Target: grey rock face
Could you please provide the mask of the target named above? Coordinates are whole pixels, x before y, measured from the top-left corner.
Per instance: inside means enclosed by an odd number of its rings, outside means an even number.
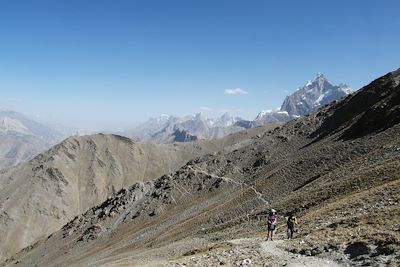
[[[180,142],[184,142],[193,141],[197,140],[197,137],[189,134],[184,130],[180,130],[178,129],[173,133],[174,139],[175,141]]]
[[[291,116],[303,116],[316,109],[320,107],[328,104],[335,100],[339,99],[351,93],[351,90],[346,84],[334,85],[329,82],[324,75],[319,73],[314,79],[315,80],[310,81],[304,86],[300,88],[295,92],[291,95],[286,97],[281,107],[281,111],[286,111]]]
[[[322,73],[318,73],[314,79],[298,89],[291,95],[286,97],[279,110],[269,110],[261,111],[254,120],[255,126],[273,122],[286,122],[290,120],[307,114],[319,108],[343,97],[351,93],[353,91],[346,84],[332,85]]]

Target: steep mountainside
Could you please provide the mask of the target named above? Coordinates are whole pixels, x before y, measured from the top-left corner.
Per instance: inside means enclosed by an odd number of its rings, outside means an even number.
[[[257,134],[259,130],[255,129],[253,131],[228,137],[221,140],[210,142],[201,141],[182,144],[161,145],[140,143],[136,144],[127,138],[118,136],[100,134],[91,136],[71,137],[47,151],[37,156],[32,160],[2,173],[0,177],[0,258],[7,257],[26,246],[55,231],[75,216],[100,203],[116,192],[135,183],[148,181],[157,178],[166,173],[171,173],[191,159],[207,153],[235,149],[252,136]]]
[[[260,128],[265,132],[255,135],[230,152],[210,154],[189,162],[177,171],[153,181],[138,183],[127,189],[123,189],[106,201],[72,220],[59,231],[14,255],[3,265],[32,266],[97,266],[146,265],[201,264],[218,265],[222,262],[227,265],[238,264],[231,259],[248,257],[254,265],[274,264],[274,255],[265,256],[265,244],[252,243],[250,251],[259,251],[258,255],[235,254],[240,243],[226,240],[247,236],[256,240],[265,233],[265,216],[269,209],[275,208],[281,216],[294,211],[300,220],[299,238],[287,243],[287,249],[296,254],[324,256],[342,264],[399,266],[400,262],[400,238],[398,222],[400,218],[400,167],[399,82],[400,70],[383,76],[356,93],[308,115],[271,130]],[[284,218],[279,218],[278,232],[284,232]],[[280,266],[287,263],[275,263]]]
[[[61,140],[61,135],[53,130],[32,120],[17,112],[6,110],[0,110],[0,169],[16,165],[20,162],[29,160],[34,156],[48,148],[52,145]]]
[[[259,113],[254,121],[256,125],[279,121],[286,122],[291,119],[306,115],[320,107],[342,98],[351,93],[351,89],[345,84],[335,85],[331,84],[323,74],[319,73],[312,81],[308,81],[304,86],[299,88],[292,94],[286,97],[279,110],[266,110]]]

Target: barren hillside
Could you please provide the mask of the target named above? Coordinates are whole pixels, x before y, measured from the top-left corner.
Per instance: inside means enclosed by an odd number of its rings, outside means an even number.
[[[258,133],[261,129],[255,129],[250,132],[235,134],[224,139],[207,142],[202,141],[183,144],[160,145],[152,144],[136,144],[127,138],[113,135],[98,135],[69,138],[47,151],[39,155],[32,160],[2,173],[0,177],[0,257],[7,257],[26,246],[31,245],[39,239],[61,228],[65,223],[94,206],[102,202],[122,188],[126,188],[138,182],[144,182],[157,178],[166,173],[171,173],[191,159],[215,151],[228,151],[245,144],[250,137]]]
[[[261,134],[255,135],[234,149],[221,153],[208,154],[191,161],[176,171],[152,181],[143,181],[120,191],[102,203],[77,216],[61,229],[8,259],[3,265],[36,266],[129,266],[190,264],[219,265],[221,261],[229,265],[236,264],[237,259],[251,259],[254,265],[272,264],[278,266],[284,264],[272,255],[261,254],[266,250],[277,248],[259,240],[265,233],[265,216],[270,208],[276,208],[281,217],[277,236],[281,239],[284,231],[284,215],[288,212],[295,212],[301,224],[298,238],[281,246],[295,256],[299,254],[328,258],[336,264],[368,265],[375,264],[396,266],[400,264],[399,204],[400,174],[400,131],[399,119],[400,101],[399,70],[379,78],[358,92],[306,116],[271,130],[267,129]],[[259,242],[236,242],[241,237],[246,237]],[[277,249],[277,253],[285,254]]]

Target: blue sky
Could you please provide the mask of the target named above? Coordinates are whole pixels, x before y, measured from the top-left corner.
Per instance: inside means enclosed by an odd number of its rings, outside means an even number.
[[[393,0],[379,1],[354,0],[328,1],[184,0],[109,1],[39,0],[0,0],[0,107],[16,110],[43,121],[52,121],[86,130],[100,130],[108,128],[129,128],[136,123],[161,113],[176,115],[205,111],[212,117],[226,110],[251,120],[262,109],[278,107],[286,96],[305,83],[318,72],[322,72],[334,83],[346,82],[355,90],[381,75],[400,67],[399,53],[400,1]],[[225,89],[243,89],[247,94],[224,94]]]

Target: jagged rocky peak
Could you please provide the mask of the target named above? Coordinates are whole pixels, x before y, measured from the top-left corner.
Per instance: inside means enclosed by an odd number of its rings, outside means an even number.
[[[334,85],[329,81],[325,75],[319,72],[313,79],[308,81],[304,86],[300,87],[292,94],[286,97],[280,108],[263,110],[257,116],[254,121],[256,125],[274,122],[285,122],[298,117],[303,116],[320,107],[326,105],[351,93],[352,91],[350,87],[343,83],[338,85]]]
[[[291,116],[303,116],[316,109],[320,107],[330,103],[335,100],[339,99],[347,95],[352,91],[350,87],[343,83],[338,85],[334,85],[328,80],[324,74],[318,73],[313,80],[309,81],[302,87],[297,90],[291,95],[286,97],[280,109],[282,111],[286,111]]]
[[[227,112],[226,111],[223,115],[215,120],[215,126],[218,127],[228,127],[233,125],[237,122],[241,120],[243,120],[239,117],[235,117],[230,114]]]
[[[234,120],[233,116],[232,116],[227,112],[225,112],[218,120],[222,122],[230,123],[233,119]]]
[[[324,74],[320,72],[318,72],[312,82],[311,85],[314,83],[316,83],[320,86],[318,87],[323,87],[324,83],[329,83],[329,82]]]
[[[324,92],[328,91],[331,87],[337,87],[337,89],[342,91],[347,94],[351,93],[352,89],[346,84],[344,83],[340,83],[336,86],[335,86],[327,79],[325,75],[319,72],[320,73],[317,73],[315,77],[309,86],[311,90],[315,87],[313,86],[317,86],[317,90],[318,89]]]

